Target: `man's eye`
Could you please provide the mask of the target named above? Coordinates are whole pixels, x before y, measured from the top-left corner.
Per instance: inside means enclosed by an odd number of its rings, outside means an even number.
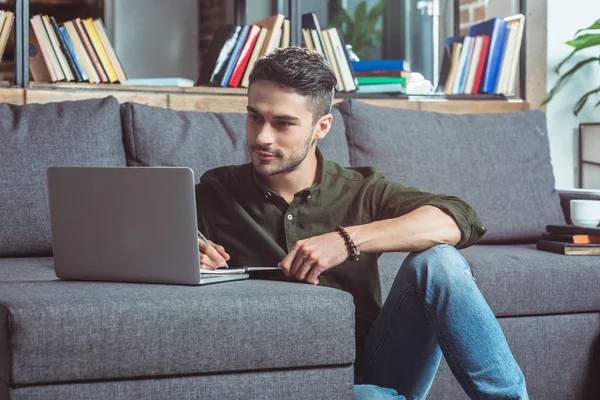
[[[278,127],[281,128],[287,128],[293,125],[291,122],[287,121],[278,121],[277,124]]]
[[[260,118],[255,114],[248,114],[248,118],[254,121],[258,120]]]

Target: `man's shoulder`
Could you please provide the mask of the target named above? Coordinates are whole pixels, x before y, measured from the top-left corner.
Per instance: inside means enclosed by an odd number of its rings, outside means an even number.
[[[375,181],[386,177],[384,175],[381,171],[374,167],[368,166],[344,167],[333,161],[327,160],[325,161],[326,167],[326,173],[330,175],[334,179],[340,179],[350,181],[362,182],[371,181]]]

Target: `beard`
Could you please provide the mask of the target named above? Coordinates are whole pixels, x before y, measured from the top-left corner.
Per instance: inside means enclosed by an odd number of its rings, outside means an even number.
[[[256,172],[264,176],[270,176],[293,171],[305,160],[311,147],[314,142],[311,135],[303,145],[293,150],[291,154],[287,156],[280,150],[273,147],[269,147],[256,144],[248,145],[248,148],[251,155],[256,151],[262,151],[275,155],[272,160],[251,159]]]

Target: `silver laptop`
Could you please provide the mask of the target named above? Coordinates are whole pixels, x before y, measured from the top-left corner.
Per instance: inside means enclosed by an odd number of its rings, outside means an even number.
[[[200,273],[199,262],[196,209],[193,171],[188,168],[164,167],[49,167],[47,171],[47,178],[55,272],[58,278],[74,280],[84,280],[196,285],[244,279],[248,278],[248,274],[220,275]]]

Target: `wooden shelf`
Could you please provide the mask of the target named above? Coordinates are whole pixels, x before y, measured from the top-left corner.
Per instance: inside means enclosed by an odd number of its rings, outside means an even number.
[[[32,87],[27,89],[0,88],[0,102],[15,104],[42,103],[79,100],[113,96],[121,102],[135,102],[147,105],[183,111],[226,112],[245,112],[247,103],[246,89],[209,87],[167,87],[127,86],[116,84],[54,83],[32,83]],[[334,98],[334,104],[350,98],[374,105],[395,108],[441,112],[446,113],[491,113],[523,111],[529,109],[528,103],[518,99],[477,100],[471,96],[467,99],[446,98],[442,96],[424,96],[354,95],[343,94]]]

